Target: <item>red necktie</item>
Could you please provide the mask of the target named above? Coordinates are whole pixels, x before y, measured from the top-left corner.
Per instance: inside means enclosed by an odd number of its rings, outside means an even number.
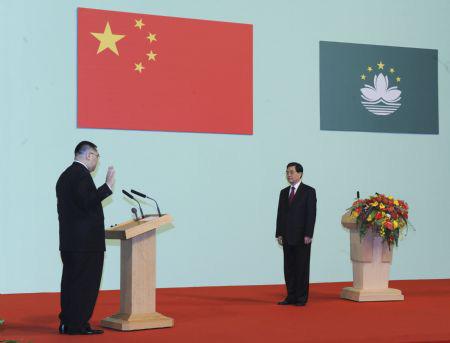
[[[289,197],[289,204],[291,204],[295,195],[295,187],[293,186],[292,185],[291,190]]]

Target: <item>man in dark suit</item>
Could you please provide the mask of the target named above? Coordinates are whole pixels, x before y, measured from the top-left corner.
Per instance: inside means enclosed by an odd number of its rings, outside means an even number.
[[[298,306],[302,306],[306,305],[308,299],[309,283],[309,272],[311,244],[314,230],[316,215],[316,196],[315,189],[303,183],[302,184],[303,168],[298,162],[290,162],[286,168],[286,177],[290,186],[281,190],[279,198],[276,228],[276,237],[279,244],[283,246],[284,260],[284,272],[287,291],[287,297],[278,303],[280,305],[287,305],[292,304]]]
[[[113,167],[108,168],[105,184],[97,189],[92,179],[91,174],[96,168],[100,156],[94,143],[83,141],[75,147],[75,161],[60,176],[56,185],[57,207],[59,223],[60,251],[63,267],[61,286],[61,308],[59,333],[64,334],[82,335],[101,334],[103,330],[95,330],[90,327],[89,320],[92,315],[99,291],[103,265],[105,246],[104,217],[101,201],[111,195],[115,180]]]

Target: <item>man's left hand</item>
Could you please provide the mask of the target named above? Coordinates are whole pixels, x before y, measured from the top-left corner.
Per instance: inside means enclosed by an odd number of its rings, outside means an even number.
[[[306,245],[311,244],[312,240],[312,238],[307,236],[305,236],[304,239],[304,244]]]

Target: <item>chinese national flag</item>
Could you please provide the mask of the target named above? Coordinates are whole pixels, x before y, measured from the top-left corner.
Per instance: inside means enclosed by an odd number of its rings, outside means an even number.
[[[78,127],[91,128],[130,129],[139,130],[249,134],[253,134],[252,65],[252,25],[149,15],[78,8]]]

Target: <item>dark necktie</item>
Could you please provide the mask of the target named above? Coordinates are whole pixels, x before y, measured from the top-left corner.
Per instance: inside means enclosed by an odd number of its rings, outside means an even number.
[[[295,195],[295,187],[293,186],[292,185],[291,190],[289,197],[289,204],[291,204]]]

